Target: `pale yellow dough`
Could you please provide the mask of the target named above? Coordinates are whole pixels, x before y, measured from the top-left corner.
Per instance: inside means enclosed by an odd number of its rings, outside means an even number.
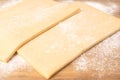
[[[18,31],[19,28],[17,27],[21,27],[24,28],[26,24],[27,25],[31,25],[30,20],[31,22],[35,20],[31,19],[34,18],[34,14],[36,18],[37,16],[41,15],[36,13],[39,12],[39,14],[41,10],[54,5],[57,3],[49,0],[40,1],[42,0],[21,0],[20,2],[14,5],[10,5],[12,6],[6,8],[0,9],[0,34],[1,32],[0,39],[0,60],[6,62],[12,57],[16,50],[16,48],[18,45],[18,44],[16,45],[15,43],[19,36],[20,38],[22,37],[17,34],[15,37],[16,32],[17,33],[21,33],[19,34],[25,35],[22,33],[24,32],[20,30]],[[13,38],[10,38],[10,36],[12,37],[13,35]],[[26,34],[29,34],[29,32],[27,31],[28,33]],[[36,11],[34,10],[35,8],[36,10]],[[38,12],[37,10],[38,8]],[[32,13],[32,17],[31,15]],[[36,12],[33,12],[34,11]]]
[[[52,3],[46,4],[44,3],[43,7],[42,5],[35,7],[31,7],[29,11],[29,8],[28,11],[22,13],[17,13],[17,11],[15,13],[17,14],[10,14],[13,16],[4,16],[7,14],[2,14],[2,16],[0,15],[1,19],[0,17],[0,60],[5,61],[5,62],[9,60],[13,55],[16,51],[17,50],[23,45],[32,39],[36,37],[40,34],[46,31],[51,28],[55,25],[69,17],[70,17],[75,14],[79,12],[79,7],[74,4],[65,3],[61,3],[53,6],[51,8],[50,5]],[[48,7],[49,5],[49,8],[45,8]],[[19,9],[18,11],[19,12]]]
[[[77,57],[86,50],[107,37],[111,35],[120,29],[120,19],[114,17],[106,14],[93,8],[82,3],[77,3],[75,4],[80,6],[81,12],[78,14],[65,21],[54,27],[38,37],[28,43],[19,50],[18,49],[18,54],[20,55],[33,66],[36,70],[37,71],[46,78],[49,78],[58,71],[70,62]]]

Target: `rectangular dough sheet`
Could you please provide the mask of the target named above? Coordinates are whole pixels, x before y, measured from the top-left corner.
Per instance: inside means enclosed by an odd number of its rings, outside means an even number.
[[[37,71],[46,78],[48,79],[49,78],[54,74],[65,66],[77,57],[82,53],[96,44],[107,37],[111,35],[120,29],[120,19],[114,17],[97,10],[97,9],[91,7],[82,3],[79,3],[79,2],[75,4],[80,6],[81,12],[56,26],[49,30],[33,40],[28,43],[18,50],[18,54],[22,56],[27,62],[33,66],[36,70]]]
[[[41,10],[41,6],[37,7],[32,7],[34,8],[29,10],[31,11],[27,11],[23,13],[17,15],[11,16],[6,17],[6,15],[4,18],[0,18],[0,60],[5,62],[8,61],[19,48],[32,39],[36,37],[40,34],[44,32],[53,27],[60,22],[79,12],[79,7],[74,4],[66,3],[60,3],[57,5],[55,5],[51,7],[47,8],[45,8]],[[45,3],[44,7],[48,7],[49,3],[47,6]]]

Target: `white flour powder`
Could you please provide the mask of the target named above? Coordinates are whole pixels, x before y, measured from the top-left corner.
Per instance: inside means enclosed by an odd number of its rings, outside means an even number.
[[[118,33],[109,38],[105,40],[101,43],[96,46],[96,47],[85,53],[76,60],[73,64],[76,70],[79,71],[84,71],[86,72],[90,70],[97,71],[92,75],[95,76],[99,76],[97,77],[101,78],[107,75],[111,75],[116,73],[120,73],[120,53],[117,52],[120,52],[120,32],[118,32]]]
[[[16,4],[17,3],[22,2],[22,0],[4,0],[5,3],[0,5],[0,9],[9,7]],[[4,1],[0,1],[1,2],[2,2]]]

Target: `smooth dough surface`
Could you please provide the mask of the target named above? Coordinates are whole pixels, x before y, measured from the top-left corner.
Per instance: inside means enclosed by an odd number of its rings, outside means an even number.
[[[79,2],[75,4],[80,6],[81,12],[78,14],[65,21],[54,27],[38,37],[28,43],[20,49],[18,50],[18,54],[20,55],[30,64],[42,75],[47,78],[49,78],[58,71],[77,57],[82,53],[107,37],[111,35],[120,29],[120,19],[114,17],[97,10],[97,9],[91,7],[82,3],[79,3]]]
[[[32,8],[28,11],[18,14],[17,12],[16,15],[11,16],[10,14],[8,17],[4,16],[4,17],[2,16],[6,14],[3,14],[0,19],[0,60],[5,62],[8,61],[19,48],[32,39],[36,37],[40,34],[44,32],[53,27],[60,22],[68,18],[77,13],[78,13],[79,9],[79,7],[74,4],[66,3],[60,3],[56,5],[50,7],[50,2],[48,5],[44,3],[43,7],[42,5],[35,7],[30,7]]]
[[[2,45],[0,47],[0,61],[2,61],[6,62],[12,57],[15,52],[16,51],[16,47],[19,45],[14,43],[17,41],[18,37],[20,37],[22,36],[19,36],[18,33],[24,35],[23,33],[23,29],[22,31],[18,29],[21,28],[19,27],[23,28],[22,26],[26,27],[24,26],[27,25],[31,25],[30,22],[31,20],[31,22],[35,20],[31,19],[34,18],[40,15],[41,14],[36,14],[37,12],[42,10],[51,6],[55,5],[56,3],[57,2],[53,2],[49,0],[45,0],[43,1],[39,0],[33,1],[35,0],[21,0],[20,2],[14,5],[11,5],[11,6],[0,10],[0,34],[1,32],[0,37],[0,42]],[[27,35],[29,33],[28,31]],[[36,12],[32,12],[35,11],[36,11]],[[16,33],[17,35],[15,35]],[[13,51],[14,49],[15,51]],[[37,16],[34,16],[35,15]]]

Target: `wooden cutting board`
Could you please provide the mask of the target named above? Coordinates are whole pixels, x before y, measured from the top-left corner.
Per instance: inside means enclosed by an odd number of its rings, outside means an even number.
[[[119,31],[112,36],[106,39],[89,50],[79,57],[74,61],[66,67],[53,77],[49,80],[120,80],[120,31]],[[40,75],[28,64],[18,55],[14,55],[16,56],[10,60],[9,63],[4,63],[0,62],[0,80],[47,80]],[[84,2],[90,5],[92,5],[97,8],[98,8],[103,11],[112,15],[115,15],[116,17],[120,17],[120,1],[116,0],[110,0],[112,1],[105,0],[107,1],[101,0],[91,0],[91,2],[86,0],[86,1],[84,0]],[[0,3],[1,6],[2,2],[7,3],[4,1],[6,0],[1,0]],[[9,1],[11,0],[7,0]]]

